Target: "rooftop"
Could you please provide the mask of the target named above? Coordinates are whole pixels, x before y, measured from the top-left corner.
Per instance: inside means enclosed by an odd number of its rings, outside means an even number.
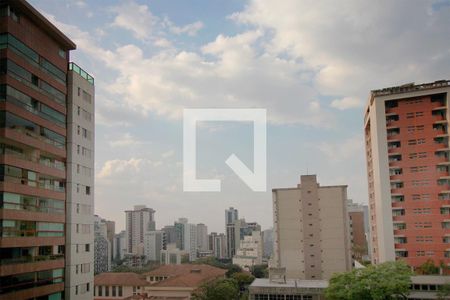
[[[372,90],[371,93],[372,97],[383,96],[395,94],[407,93],[417,91],[450,86],[450,80],[440,80],[429,83],[415,84],[414,82],[405,84],[398,86],[383,88],[384,89]]]
[[[145,273],[146,276],[165,276],[170,277],[159,282],[150,285],[153,287],[197,287],[208,281],[213,280],[219,277],[224,277],[226,270],[207,265],[181,264],[183,265],[164,265],[155,270]]]
[[[110,286],[112,285],[133,286],[147,286],[151,284],[145,280],[139,275],[135,273],[130,272],[116,273],[110,272],[106,272],[108,273],[103,273],[96,275],[94,279],[94,283],[96,286],[101,285],[106,285]]]
[[[67,49],[63,50],[72,50],[76,49],[75,43],[71,40],[55,26],[46,18],[38,11],[25,0],[0,0],[0,4],[5,4],[9,5],[28,17],[39,27],[49,34],[49,35]]]
[[[250,286],[251,287],[259,287],[288,288],[313,288],[324,289],[328,287],[328,280],[306,280],[290,279],[286,279],[286,283],[277,282],[271,281],[266,278],[256,278]]]
[[[74,62],[70,62],[69,65],[69,70],[73,71],[78,74],[83,78],[89,82],[90,84],[94,85],[94,78],[80,67],[75,63]]]

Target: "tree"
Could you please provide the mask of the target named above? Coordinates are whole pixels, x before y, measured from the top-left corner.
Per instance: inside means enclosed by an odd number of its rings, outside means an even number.
[[[237,273],[242,272],[242,268],[240,266],[233,264],[229,266],[228,267],[228,271],[226,273],[226,277],[229,278],[235,273]]]
[[[445,299],[450,299],[450,284],[446,284],[442,286],[441,286],[438,291],[437,294],[438,299],[444,300]]]
[[[329,286],[325,291],[326,299],[333,300],[373,300],[396,299],[400,298],[407,299],[407,295],[410,287],[412,274],[409,267],[401,260],[396,262],[389,262],[374,266],[369,266],[363,269],[355,269],[349,272],[335,274],[330,280]]]
[[[244,272],[239,272],[232,274],[231,278],[235,280],[236,281],[238,285],[240,290],[243,291],[253,282],[255,278],[254,276]]]
[[[251,271],[253,276],[254,276],[257,278],[267,278],[268,276],[268,266],[266,265],[256,265],[252,267]]]
[[[239,289],[237,281],[233,279],[222,279],[210,282],[204,285],[198,290],[193,294],[193,300],[235,300],[239,299]]]
[[[440,269],[438,268],[440,267],[435,265],[433,260],[432,259],[428,259],[427,261],[420,266],[418,268],[418,273],[425,275],[430,275],[439,274]]]

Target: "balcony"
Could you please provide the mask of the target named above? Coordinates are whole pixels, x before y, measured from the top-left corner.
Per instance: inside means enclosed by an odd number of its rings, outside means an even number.
[[[64,254],[57,254],[55,255],[50,255],[28,256],[21,257],[17,258],[3,259],[0,260],[0,276],[8,276],[8,275],[24,273],[42,270],[60,268],[64,267]]]

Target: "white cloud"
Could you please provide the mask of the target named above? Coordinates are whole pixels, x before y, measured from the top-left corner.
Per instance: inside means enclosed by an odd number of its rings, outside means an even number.
[[[149,38],[154,28],[153,28],[158,21],[158,18],[152,14],[147,5],[141,5],[131,0],[129,0],[124,2],[120,5],[112,8],[112,10],[116,15],[112,25],[132,32],[135,38],[142,40],[145,40]]]
[[[337,99],[336,99],[332,101],[330,106],[336,108],[340,110],[344,110],[354,108],[360,107],[364,104],[363,103],[359,98],[353,97],[343,97],[345,98]]]
[[[97,179],[105,179],[117,177],[124,178],[129,178],[133,177],[138,178],[142,172],[148,174],[147,169],[151,167],[157,167],[161,165],[161,161],[152,161],[148,159],[138,158],[131,158],[127,160],[114,159],[106,161],[101,169],[97,175]]]
[[[144,142],[141,140],[139,140],[134,137],[129,133],[126,133],[124,134],[118,138],[114,139],[109,142],[109,145],[114,148],[119,147],[132,147],[143,144]]]
[[[364,155],[364,139],[362,135],[359,134],[352,137],[338,141],[334,142],[328,141],[319,143],[314,146],[315,147],[326,156],[327,160],[334,163],[343,162],[351,160],[355,160],[357,157],[359,158]]]
[[[168,26],[171,32],[178,35],[182,34],[186,34],[190,36],[195,36],[199,30],[201,30],[204,26],[204,25],[201,21],[197,21],[193,23],[188,24],[184,26],[177,26],[175,25],[167,19],[166,18],[166,23]]]
[[[450,9],[435,9],[433,5],[439,1],[400,0],[396,1],[368,1],[350,0],[337,4],[332,0],[325,1],[269,0],[250,0],[244,11],[233,14],[231,18],[239,22],[245,23],[272,32],[270,42],[272,52],[285,54],[302,61],[316,73],[313,83],[321,94],[342,97],[354,96],[365,99],[371,89],[414,81],[431,81],[447,77],[450,66],[449,40],[442,37],[450,36]]]

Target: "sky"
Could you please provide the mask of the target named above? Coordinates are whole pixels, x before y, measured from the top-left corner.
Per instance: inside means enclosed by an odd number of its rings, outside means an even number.
[[[224,232],[224,210],[231,206],[238,208],[240,218],[260,223],[265,230],[273,225],[271,188],[296,187],[302,174],[316,174],[321,185],[348,185],[348,197],[359,203],[367,203],[367,186],[363,126],[363,112],[370,90],[412,82],[421,83],[450,78],[450,0],[343,1],[270,0],[28,0],[77,44],[77,49],[71,53],[71,59],[96,78],[95,214],[116,222],[116,231],[124,229],[125,211],[140,203],[155,209],[157,229],[172,223],[180,217],[187,217],[190,223],[205,223],[210,231]],[[187,108],[262,108],[267,110],[267,192],[253,192],[224,162],[234,152],[251,170],[253,166],[253,129],[249,122],[203,122],[197,131],[197,174],[201,179],[222,179],[221,192],[183,192],[183,111]]]

